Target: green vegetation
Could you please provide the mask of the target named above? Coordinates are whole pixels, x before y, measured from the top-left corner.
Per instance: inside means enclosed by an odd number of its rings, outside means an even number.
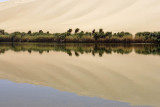
[[[160,32],[138,32],[140,33],[136,33],[135,38],[135,42],[141,43],[145,42],[146,43],[150,43],[159,42],[160,44]]]
[[[116,33],[110,32],[104,32],[104,30],[103,29],[99,29],[97,32],[95,29],[91,32],[86,32],[82,31],[78,28],[74,29],[76,30],[70,29],[63,33],[56,33],[44,32],[43,30],[39,30],[39,32],[32,32],[31,30],[26,33],[27,32],[18,32],[8,33],[3,30],[0,29],[0,42],[54,42],[79,43],[96,43],[94,42],[101,43],[160,43],[160,32],[140,32],[135,34],[137,35],[133,36],[131,33],[127,32],[120,32]]]

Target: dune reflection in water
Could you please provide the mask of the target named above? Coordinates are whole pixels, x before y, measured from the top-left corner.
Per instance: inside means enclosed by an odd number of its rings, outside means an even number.
[[[63,91],[75,93],[81,96],[85,96],[96,97],[105,99],[118,101],[127,102],[133,105],[144,105],[160,107],[159,99],[160,101],[160,77],[159,79],[160,71],[160,65],[159,47],[151,45],[148,46],[144,45],[133,46],[133,45],[128,46],[102,45],[103,44],[95,45],[76,45],[78,44],[55,46],[57,45],[43,46],[41,44],[25,45],[24,44],[18,45],[7,45],[1,44],[0,49],[2,54],[0,56],[0,79],[6,79],[14,82],[21,83],[26,83],[51,87]],[[51,48],[52,52],[46,53]],[[77,58],[77,52],[80,55]],[[42,53],[44,54],[39,54],[38,52]],[[65,54],[69,52],[69,55]],[[44,53],[42,52],[47,51]],[[30,52],[31,54],[27,53]]]

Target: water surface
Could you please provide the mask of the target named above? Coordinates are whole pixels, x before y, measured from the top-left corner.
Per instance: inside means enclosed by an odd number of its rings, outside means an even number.
[[[160,77],[160,45],[156,44],[132,44],[128,45],[124,44],[57,44],[23,43],[18,44],[6,43],[0,43],[0,88],[0,106],[7,107],[45,107],[73,107],[107,107],[160,107]]]

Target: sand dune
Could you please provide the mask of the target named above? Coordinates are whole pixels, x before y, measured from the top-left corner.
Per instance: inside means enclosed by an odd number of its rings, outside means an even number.
[[[94,28],[103,28],[107,31],[123,31],[121,30],[128,31],[134,33],[138,31],[155,31],[159,30],[160,26],[160,21],[159,23],[160,15],[160,0],[8,0],[10,1],[0,3],[0,28],[6,29],[6,30],[11,32],[16,30],[21,31],[27,31],[30,29],[36,31],[40,29],[47,30],[54,32],[60,32],[65,31],[69,28],[74,28],[78,27],[84,30],[91,30]]]
[[[19,53],[12,52],[10,51],[0,56],[0,79],[6,79],[15,82],[22,83],[26,83],[39,85],[52,87],[62,91],[72,92],[84,96],[93,96],[109,100],[113,100],[127,102],[133,105],[149,105],[159,107],[160,105],[159,99],[160,99],[159,93],[160,93],[159,63],[160,59],[158,56],[149,56],[137,55],[133,54],[122,56],[124,55],[106,55],[102,58],[98,57],[94,57],[90,55],[86,54],[83,55],[78,58],[74,56],[70,57],[64,53],[58,52],[45,53],[41,55],[37,53],[32,53],[31,55],[27,53],[23,52]]]

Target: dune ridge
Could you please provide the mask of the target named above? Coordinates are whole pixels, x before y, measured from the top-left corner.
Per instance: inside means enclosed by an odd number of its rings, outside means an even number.
[[[69,28],[74,28],[78,27],[86,31],[91,30],[95,28],[97,29],[102,28],[107,31],[111,31],[115,32],[120,31],[129,31],[133,33],[140,31],[158,31],[160,26],[160,21],[159,23],[160,15],[160,1],[158,0],[102,0],[8,0],[10,1],[0,3],[0,28],[6,29],[8,32],[17,31],[26,31],[31,30],[36,31],[40,29],[46,31],[48,30],[52,32],[61,32],[65,31]]]

